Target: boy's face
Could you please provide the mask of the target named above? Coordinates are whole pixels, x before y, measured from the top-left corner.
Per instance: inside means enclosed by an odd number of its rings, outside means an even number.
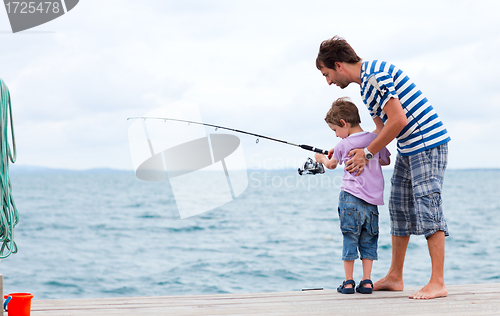
[[[344,122],[344,127],[340,127],[340,126],[334,124],[328,123],[328,125],[336,134],[336,136],[343,139],[348,137],[349,135],[349,128],[345,122],[342,119],[341,122]]]

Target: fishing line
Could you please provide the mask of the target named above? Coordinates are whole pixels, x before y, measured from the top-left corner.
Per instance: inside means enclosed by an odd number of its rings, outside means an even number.
[[[19,215],[12,195],[12,191],[9,173],[9,159],[13,164],[16,160],[16,149],[12,116],[10,93],[2,79],[0,79],[0,151],[0,196],[0,240],[1,244],[0,253],[0,259],[5,259],[13,253],[17,253],[17,246],[14,240],[14,227],[19,223]],[[10,118],[10,131],[12,143],[12,151],[8,141],[9,120]]]

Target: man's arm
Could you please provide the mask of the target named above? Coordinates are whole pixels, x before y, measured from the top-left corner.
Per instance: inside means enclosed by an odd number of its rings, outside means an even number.
[[[398,136],[401,131],[407,124],[407,119],[399,99],[391,98],[384,107],[384,111],[388,118],[384,126],[381,130],[378,136],[372,142],[367,148],[373,154],[378,152],[387,145]]]
[[[391,98],[384,107],[384,111],[388,118],[384,126],[380,131],[378,135],[367,148],[373,155],[389,144],[392,140],[396,138],[407,123],[407,119],[399,99]],[[347,164],[346,171],[351,172],[358,171],[356,175],[359,175],[368,161],[365,158],[364,149],[354,149],[350,151],[349,155],[351,159],[347,161],[346,166]],[[376,125],[378,124],[374,119]]]
[[[384,124],[381,118],[377,116],[373,120],[376,126],[375,130],[372,132],[378,135],[382,130],[384,128]]]

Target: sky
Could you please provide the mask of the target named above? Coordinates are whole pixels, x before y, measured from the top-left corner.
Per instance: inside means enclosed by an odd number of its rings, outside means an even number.
[[[326,149],[333,148],[339,141],[323,120],[334,99],[346,96],[359,106],[363,129],[374,130],[374,124],[361,100],[358,85],[352,84],[345,89],[329,86],[315,66],[319,43],[336,35],[345,38],[363,60],[381,59],[391,62],[406,72],[432,103],[451,135],[449,168],[500,168],[500,149],[496,126],[500,126],[500,91],[497,87],[500,50],[500,2],[496,1],[307,1],[150,0],[146,1],[116,0],[81,0],[74,9],[57,19],[26,31],[12,34],[6,11],[0,8],[0,76],[10,89],[17,150],[16,165],[72,169],[107,168],[133,170],[127,132],[132,123],[127,117],[141,116],[160,107],[187,99],[196,99],[203,122],[220,125]],[[297,168],[312,154],[299,148],[243,135],[239,135],[247,167],[268,169]],[[396,148],[394,140],[388,147],[395,158]]]

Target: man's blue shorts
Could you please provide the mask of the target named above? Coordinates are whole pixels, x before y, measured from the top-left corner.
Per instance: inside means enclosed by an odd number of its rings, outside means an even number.
[[[448,236],[448,228],[443,214],[441,194],[445,170],[447,164],[448,148],[447,143],[441,145],[410,156],[402,156],[398,153],[394,168],[394,172],[391,181],[391,193],[389,207],[391,226],[391,234],[395,236],[423,235],[427,238],[438,231],[444,231],[446,236]]]
[[[338,209],[341,229],[343,236],[343,249],[342,260],[348,261],[358,259],[358,247],[361,259],[366,259],[377,260],[377,247],[379,231],[379,218],[378,207],[364,201],[345,191],[341,191],[339,198],[339,205]]]

